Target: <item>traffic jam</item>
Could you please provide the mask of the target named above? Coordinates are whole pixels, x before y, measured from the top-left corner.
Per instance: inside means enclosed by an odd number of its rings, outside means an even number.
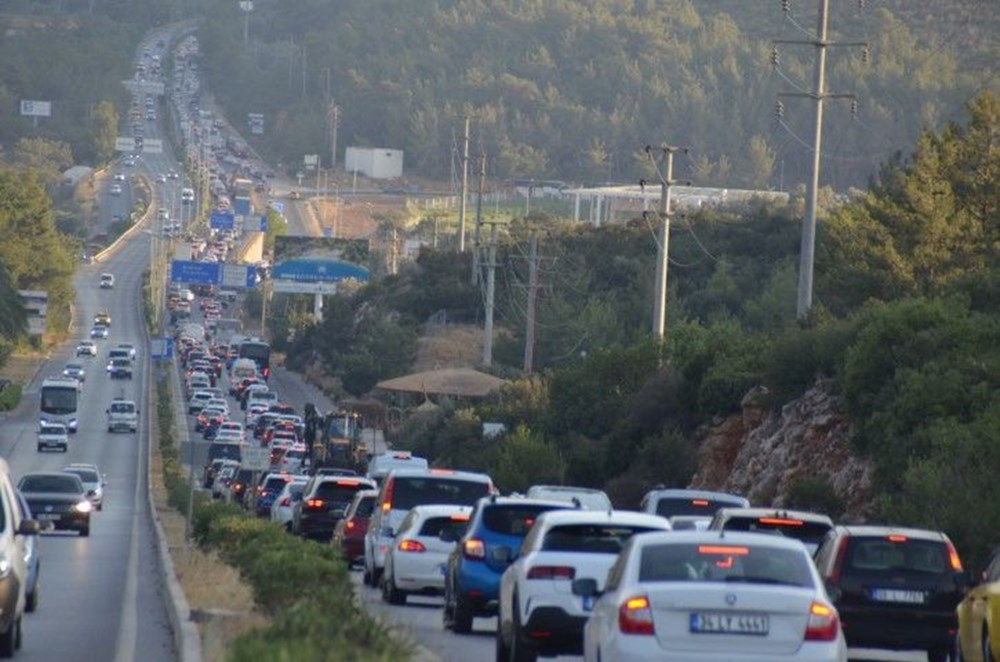
[[[361,442],[361,421],[349,411],[318,412],[312,405],[287,402],[270,385],[270,348],[262,339],[242,334],[236,317],[222,317],[238,301],[205,285],[191,300],[200,320],[176,319],[176,335],[186,412],[207,450],[200,486],[214,498],[233,503],[295,535],[336,546],[367,587],[376,589],[387,606],[431,596],[439,601],[442,627],[457,635],[492,630],[497,660],[532,660],[538,657],[582,654],[586,660],[846,660],[854,649],[897,649],[926,652],[925,660],[952,660],[957,633],[956,611],[972,584],[952,543],[944,532],[885,526],[839,524],[819,513],[755,507],[741,496],[717,492],[661,488],[648,491],[637,511],[618,510],[600,489],[538,484],[523,494],[501,494],[488,474],[439,467],[407,451],[389,450],[378,454]],[[188,291],[170,292],[183,300]]]

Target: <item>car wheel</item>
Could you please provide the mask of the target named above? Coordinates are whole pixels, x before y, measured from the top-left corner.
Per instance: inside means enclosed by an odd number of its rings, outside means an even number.
[[[451,624],[451,629],[458,634],[467,634],[472,632],[473,626],[473,614],[470,606],[463,601],[460,594],[456,592],[452,613]]]
[[[7,631],[0,635],[0,658],[10,658],[14,656],[17,648],[18,629],[21,621],[18,619],[13,621]]]
[[[510,655],[508,659],[512,662],[536,662],[537,658],[537,650],[532,647],[522,640],[522,628],[520,622],[520,616],[519,601],[515,594],[512,604],[512,616],[513,620],[511,636]]]
[[[44,452],[44,446],[43,446],[40,444],[38,444],[37,447],[37,452]]]
[[[506,662],[511,659],[511,650],[504,640],[501,626],[498,622],[495,641],[495,658],[497,662]]]
[[[371,573],[366,563],[364,566],[363,573],[362,581],[365,586],[372,586]]]
[[[990,642],[989,632],[984,622],[982,636],[982,659],[986,662],[996,662],[996,658],[993,654]]]
[[[398,589],[395,585],[394,578],[390,571],[391,570],[387,570],[382,582],[382,594],[383,600],[392,605],[402,605],[406,603],[406,593]]]
[[[40,580],[36,578],[35,586],[31,593],[27,594],[26,597],[25,611],[29,613],[35,612],[38,606],[39,598],[39,586]],[[40,568],[35,572],[40,572]]]
[[[79,533],[80,537],[89,537],[90,535],[90,527],[89,522],[87,525],[80,529]]]

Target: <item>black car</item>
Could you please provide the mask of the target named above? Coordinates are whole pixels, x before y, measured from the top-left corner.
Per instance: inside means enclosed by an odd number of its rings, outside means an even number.
[[[90,532],[90,517],[93,507],[86,490],[78,475],[61,472],[34,472],[23,475],[18,485],[36,519],[43,524],[47,524],[57,530],[61,529],[78,531],[81,536],[88,537]]]
[[[827,536],[815,556],[816,565],[840,616],[848,647],[906,650],[925,649],[930,662],[950,660],[957,624],[956,609],[968,585],[968,579],[954,546],[944,533],[931,531],[883,526],[837,526]]]
[[[229,483],[230,498],[232,502],[244,507],[248,507],[247,494],[252,490],[255,471],[241,468]]]
[[[326,541],[330,540],[338,522],[344,515],[357,491],[375,489],[375,483],[367,478],[319,475],[315,475],[305,486],[302,497],[293,507],[292,532],[303,537]]]

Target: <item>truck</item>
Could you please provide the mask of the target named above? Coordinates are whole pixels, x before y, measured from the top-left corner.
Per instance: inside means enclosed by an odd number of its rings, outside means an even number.
[[[312,403],[307,403],[304,410],[304,417],[306,430],[305,439],[310,454],[311,466],[316,468],[326,467],[348,469],[363,473],[367,461],[365,448],[361,442],[361,419],[358,413],[342,408],[321,415]]]

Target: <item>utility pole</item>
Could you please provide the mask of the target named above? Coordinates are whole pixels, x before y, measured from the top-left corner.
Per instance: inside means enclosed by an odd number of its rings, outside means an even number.
[[[537,252],[538,244],[537,234],[532,233],[529,244],[529,275],[525,341],[523,370],[529,374],[533,371],[533,361],[535,338],[535,323],[538,282],[538,256]]]
[[[459,246],[460,252],[464,252],[465,248],[467,198],[468,184],[469,135],[470,129],[470,115],[466,114],[464,118],[463,150],[462,155],[462,183],[460,207],[460,242]]]
[[[490,224],[490,241],[487,261],[487,282],[483,353],[483,366],[492,366],[493,342],[493,329],[495,286],[495,274],[497,249],[496,222]]]
[[[657,214],[659,222],[653,324],[653,333],[661,342],[665,337],[667,292],[667,281],[669,258],[668,250],[669,246],[670,220],[672,215],[671,206],[671,197],[672,187],[682,182],[673,179],[673,156],[675,152],[687,152],[686,148],[664,145],[655,150],[660,153],[660,161],[654,153],[654,149],[648,145],[645,150],[653,162],[660,181],[661,191]],[[666,175],[660,170],[660,162],[665,162]]]
[[[329,123],[329,127],[331,134],[331,168],[335,170],[337,161],[337,136],[339,124],[339,108],[334,101],[329,104],[327,116]]]
[[[482,217],[482,206],[485,183],[486,165],[486,156],[484,152],[480,156],[480,165],[474,234],[474,246],[472,280],[472,285],[478,285],[480,277],[480,244]]]
[[[856,98],[851,94],[828,94],[825,89],[825,72],[827,49],[832,46],[859,46],[865,49],[866,62],[868,45],[864,42],[832,42],[827,39],[828,25],[829,0],[819,0],[819,10],[816,39],[812,40],[775,40],[771,59],[774,66],[778,65],[777,44],[812,45],[817,50],[814,73],[814,91],[810,93],[782,93],[778,97],[803,97],[815,100],[815,117],[813,143],[813,155],[811,175],[807,185],[807,197],[800,244],[800,259],[797,298],[797,319],[802,320],[808,317],[812,306],[817,200],[820,170],[824,101],[828,98]],[[789,12],[788,0],[782,0],[783,11]],[[778,112],[780,117],[783,110],[779,100]]]

